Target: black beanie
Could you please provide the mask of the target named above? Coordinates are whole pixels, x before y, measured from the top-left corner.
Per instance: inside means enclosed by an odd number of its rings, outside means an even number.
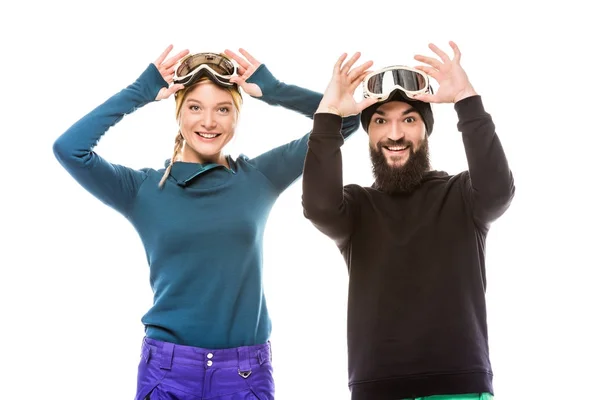
[[[413,99],[408,98],[402,90],[395,89],[385,101],[378,102],[366,108],[361,114],[361,124],[364,130],[368,133],[368,127],[372,117],[376,110],[382,105],[392,101],[401,101],[410,104],[419,113],[425,124],[427,135],[429,136],[432,132],[434,121],[431,105],[429,103]]]

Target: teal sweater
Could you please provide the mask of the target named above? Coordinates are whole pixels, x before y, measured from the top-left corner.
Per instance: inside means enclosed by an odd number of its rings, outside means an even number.
[[[153,101],[161,88],[168,86],[154,65],[150,65],[134,83],[111,97],[73,125],[55,141],[53,148],[57,160],[83,188],[128,219],[142,240],[150,270],[150,282],[154,295],[153,305],[142,318],[148,337],[180,344],[209,348],[227,348],[264,343],[270,338],[271,325],[262,285],[263,235],[269,213],[278,196],[301,176],[308,144],[308,133],[300,138],[252,158],[241,155],[235,160],[228,156],[230,169],[220,165],[176,162],[162,191],[157,187],[165,169],[146,168],[137,170],[109,162],[92,151],[100,138],[126,115]],[[262,64],[249,80],[261,88],[263,95],[260,99],[271,105],[282,106],[312,118],[323,95],[278,81]],[[346,138],[359,127],[359,115],[344,119],[343,133]]]

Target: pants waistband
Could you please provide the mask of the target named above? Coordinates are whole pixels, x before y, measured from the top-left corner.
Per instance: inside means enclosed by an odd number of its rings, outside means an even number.
[[[245,346],[235,348],[221,349],[209,349],[176,344],[157,340],[145,337],[143,341],[142,350],[142,355],[147,362],[153,361],[160,362],[160,369],[171,369],[173,364],[182,364],[204,366],[208,368],[219,368],[238,367],[238,371],[250,371],[252,365],[261,365],[267,361],[271,361],[271,346],[270,342],[261,345]]]

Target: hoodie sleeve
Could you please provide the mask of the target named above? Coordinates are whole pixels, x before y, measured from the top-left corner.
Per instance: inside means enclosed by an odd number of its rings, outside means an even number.
[[[512,173],[502,146],[495,130],[495,126],[490,115],[485,110],[480,96],[476,95],[462,100],[455,104],[455,109],[458,115],[458,129],[462,134],[468,165],[468,172],[465,186],[466,198],[471,205],[476,223],[485,229],[508,209],[514,196],[515,188]]]
[[[343,138],[341,134],[342,118],[338,115],[327,113],[315,114],[313,131],[310,136],[307,154],[304,169],[302,192],[302,203],[305,217],[320,231],[332,239],[339,248],[343,247],[350,237],[354,228],[355,215],[358,211],[356,204],[351,192],[343,186],[343,175],[341,147],[343,143]]]
[[[111,97],[75,123],[54,142],[53,151],[58,161],[69,174],[86,190],[107,205],[122,213],[126,214],[142,183],[147,176],[145,172],[109,162],[94,152],[95,147],[103,135],[126,115],[153,101],[161,88],[168,86],[153,63],[151,63],[135,82]]]

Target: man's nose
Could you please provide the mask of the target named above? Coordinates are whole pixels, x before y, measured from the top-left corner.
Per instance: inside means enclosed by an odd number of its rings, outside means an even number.
[[[389,139],[396,141],[404,138],[405,134],[400,124],[393,121],[390,125],[390,130],[387,135]]]

